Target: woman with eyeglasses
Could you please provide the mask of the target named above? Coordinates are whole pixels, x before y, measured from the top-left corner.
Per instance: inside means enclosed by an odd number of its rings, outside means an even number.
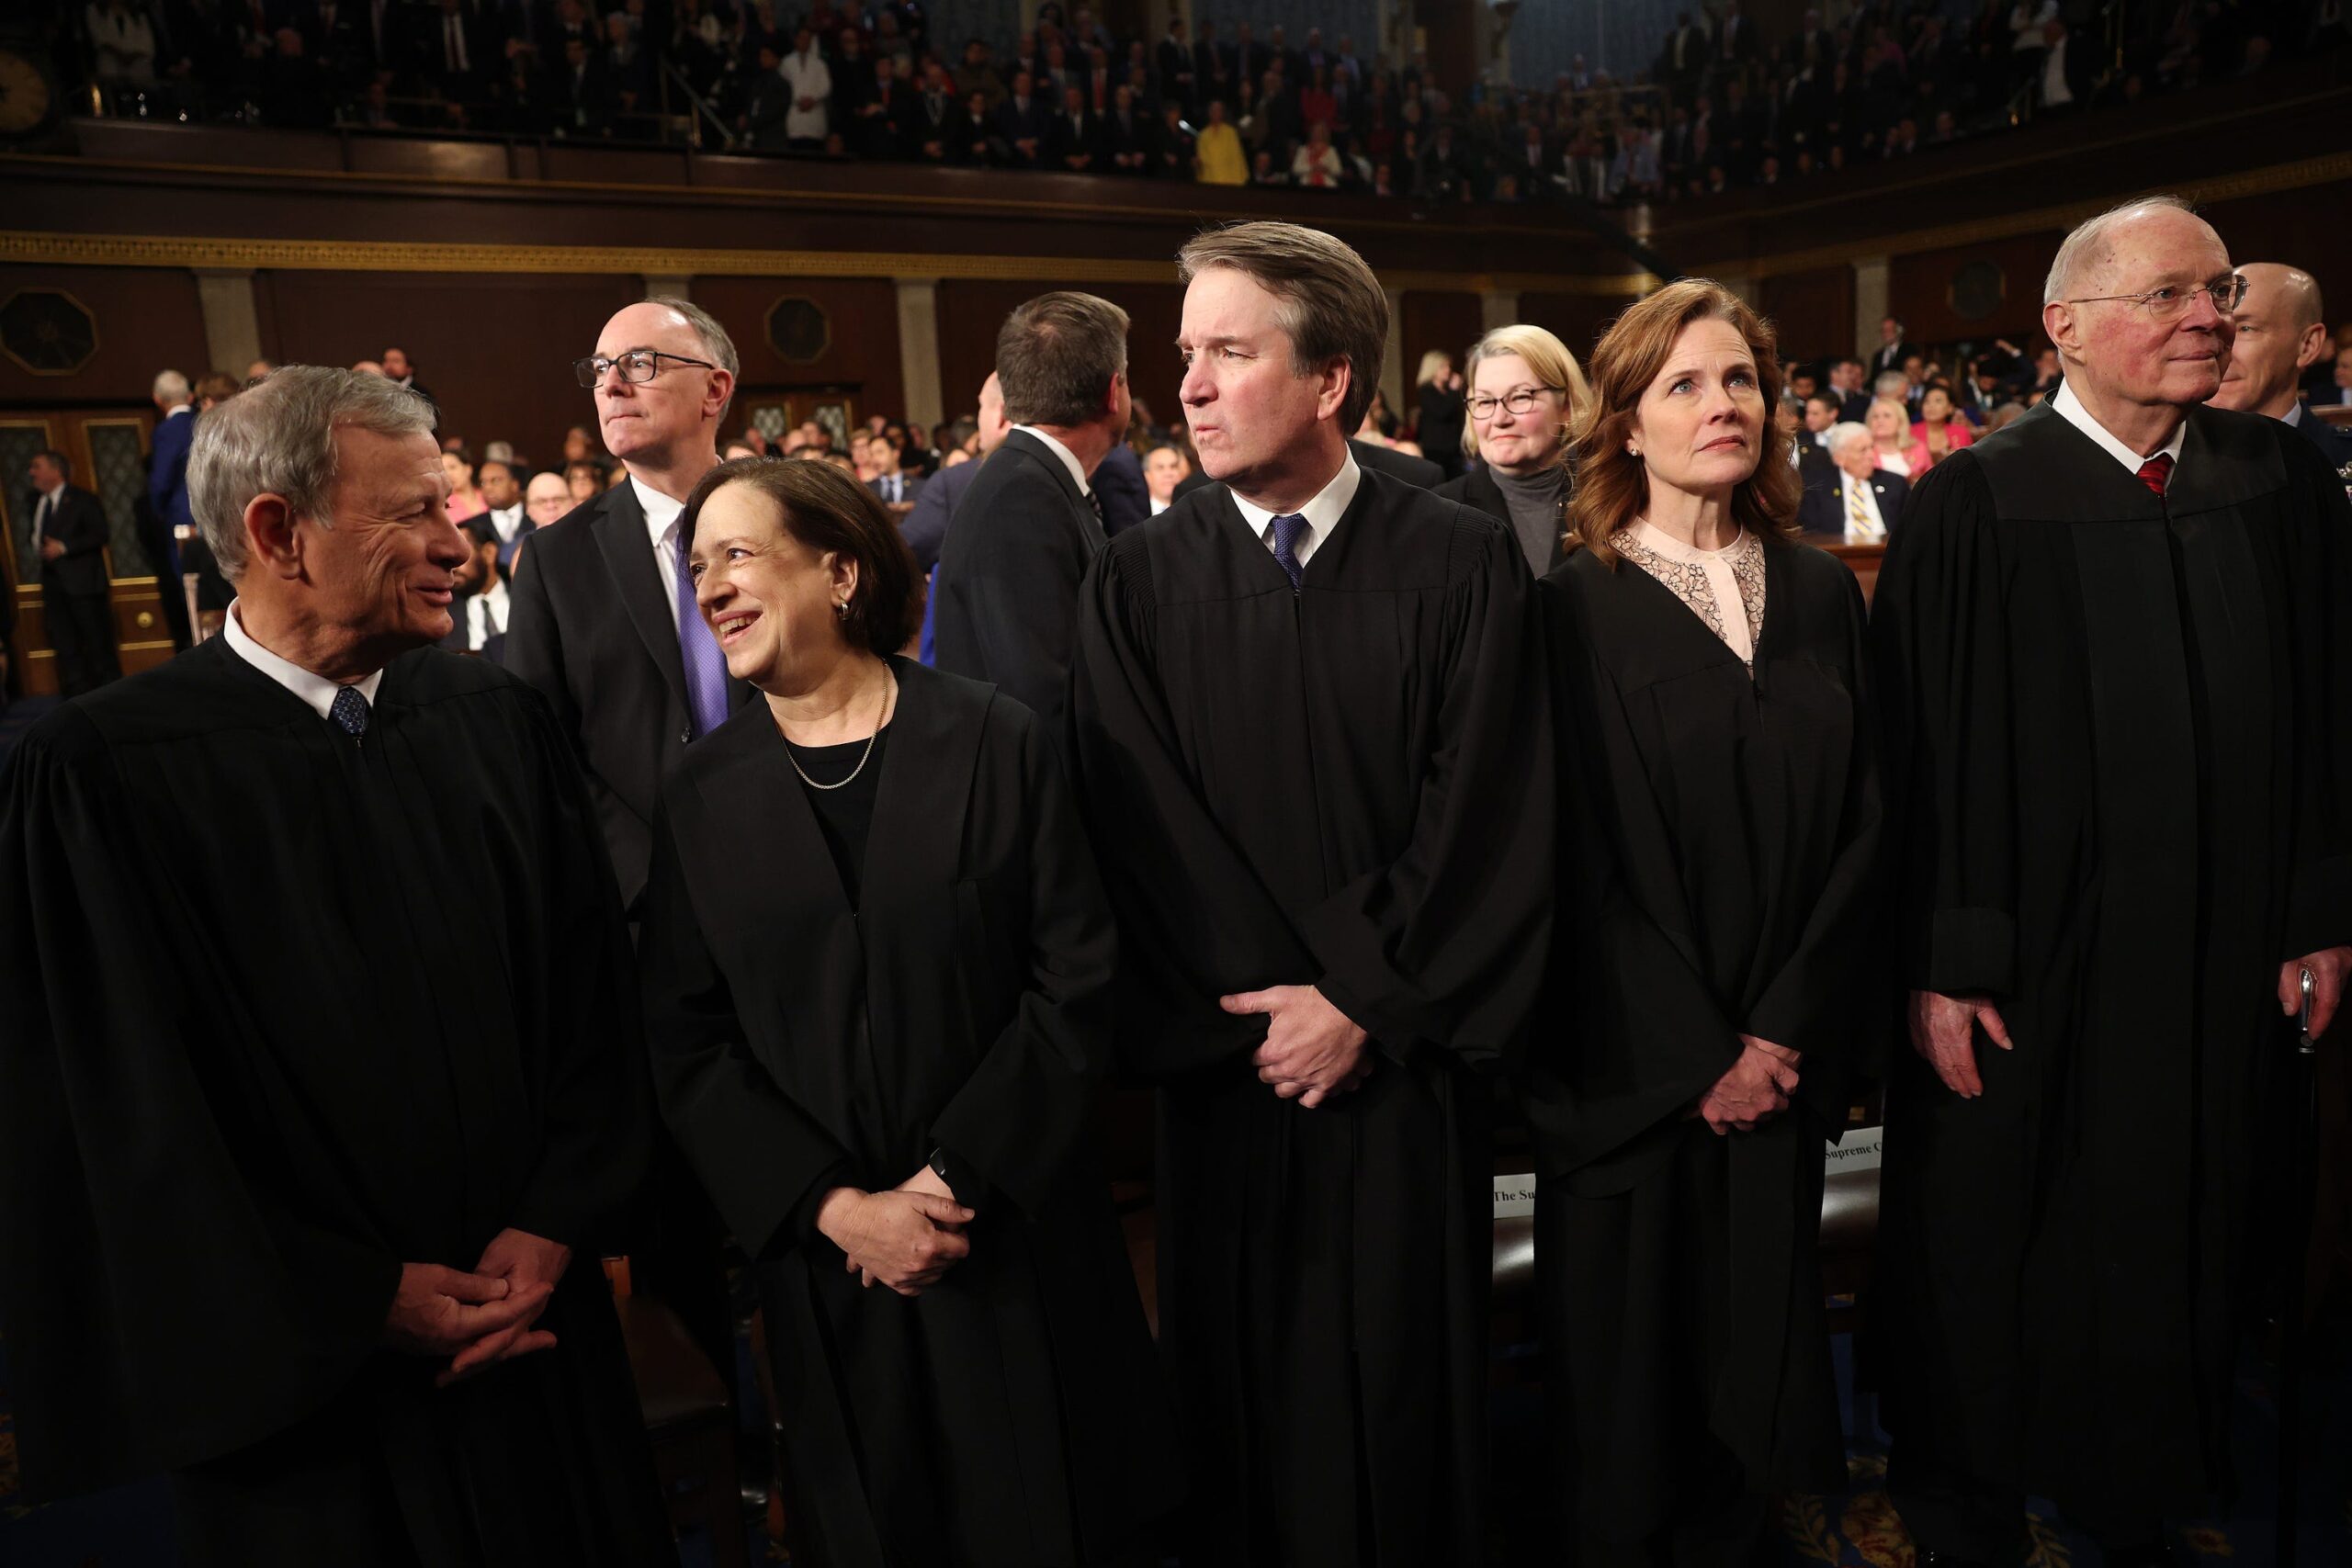
[[[1510,525],[1532,571],[1540,576],[1563,560],[1573,479],[1569,459],[1569,424],[1590,395],[1583,371],[1572,352],[1556,336],[1541,327],[1517,323],[1490,331],[1470,350],[1462,452],[1478,457],[1480,465],[1435,490],[1434,494],[1464,502]]]

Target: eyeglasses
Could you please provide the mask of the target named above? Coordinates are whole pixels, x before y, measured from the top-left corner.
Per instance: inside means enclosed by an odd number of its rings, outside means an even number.
[[[654,378],[660,368],[659,362],[664,360],[707,368],[718,368],[713,363],[658,351],[639,348],[611,358],[599,355],[582,358],[572,362],[576,377],[582,388],[593,389],[601,384],[607,373],[618,367],[623,381],[632,384],[643,384]]]
[[[1544,395],[1559,390],[1552,388],[1531,389],[1521,388],[1501,398],[1476,393],[1465,400],[1465,408],[1472,417],[1481,420],[1490,419],[1499,408],[1507,408],[1515,415],[1523,415],[1532,412]]]
[[[2178,319],[2189,310],[2198,294],[2209,295],[2217,312],[2227,315],[2244,300],[2248,285],[2242,276],[2233,275],[2193,287],[2167,286],[2143,293],[2064,300],[2069,304],[2098,302],[2130,302],[2143,307],[2155,321],[2167,321]]]

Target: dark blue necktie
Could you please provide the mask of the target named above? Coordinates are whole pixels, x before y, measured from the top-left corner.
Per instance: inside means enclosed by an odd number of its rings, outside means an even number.
[[[331,705],[330,717],[334,724],[356,740],[363,737],[369,724],[370,711],[368,701],[356,686],[345,685],[338,689]]]
[[[695,588],[687,565],[684,536],[677,535],[677,615],[683,667],[695,737],[709,733],[726,719],[728,712],[728,672],[724,658],[696,604]]]
[[[1295,547],[1307,532],[1308,522],[1301,513],[1275,514],[1271,520],[1274,536],[1274,558],[1288,576],[1295,593],[1300,588],[1303,567],[1295,553]]]

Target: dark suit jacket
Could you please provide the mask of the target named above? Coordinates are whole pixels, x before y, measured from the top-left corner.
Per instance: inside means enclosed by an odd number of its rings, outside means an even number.
[[[1436,463],[1427,458],[1363,441],[1351,438],[1349,446],[1360,467],[1374,468],[1422,489],[1432,489],[1444,480],[1444,470]]]
[[[1806,489],[1798,513],[1801,528],[1808,534],[1843,536],[1846,522],[1842,506],[1842,469],[1825,487]],[[1891,543],[1898,528],[1911,488],[1907,479],[1884,470],[1875,470],[1871,480]]]
[[[1874,379],[1876,376],[1890,371],[1902,369],[1905,358],[1923,352],[1907,341],[1899,341],[1892,345],[1883,345],[1873,350],[1870,357],[1867,379]]]
[[[2317,446],[2332,467],[2346,479],[2348,491],[2352,491],[2352,428],[2332,425],[2319,418],[2307,401],[2301,404],[2295,428]]]
[[[918,502],[927,482],[922,476],[902,472],[900,476],[901,485],[901,502],[910,505]],[[866,488],[879,499],[887,499],[882,479],[866,481]]]
[[[682,757],[693,733],[676,624],[634,487],[626,481],[583,503],[518,557],[504,645],[504,668],[542,692],[580,755],[625,902],[633,908],[644,887],[650,848],[650,828],[662,775]],[[730,682],[730,706],[739,708],[753,695],[750,685]]]
[[[191,525],[186,481],[187,462],[198,415],[192,409],[187,415],[175,414],[159,421],[153,438],[147,497],[159,520],[168,528]]]
[[[1508,527],[1512,527],[1512,520],[1506,499],[1483,462],[1469,468],[1460,477],[1434,487],[1431,493],[1441,498],[1458,502],[1488,514]],[[1566,557],[1565,530],[1555,538],[1550,558],[1540,575],[1547,574],[1564,562]]]
[[[900,531],[921,570],[928,575],[937,564],[954,511],[979,471],[982,459],[945,468],[923,485],[913,500],[913,509],[901,523]]]
[[[958,524],[949,530],[940,554],[934,626],[938,668],[995,684],[1035,713],[1049,735],[1060,735],[1073,642],[1080,581],[1107,538],[1059,456],[1026,432],[1016,428],[992,454],[957,507]]]
[[[103,594],[107,591],[107,570],[103,552],[109,539],[109,525],[99,502],[93,492],[68,484],[59,491],[55,507],[47,523],[44,536],[61,541],[66,552],[53,560],[42,559],[39,571],[43,589],[77,596]],[[37,491],[28,495],[24,513],[28,537],[41,498]]]
[[[1151,514],[1148,489],[1142,472],[1141,460],[1125,442],[1115,443],[1089,479],[1102,502],[1105,535],[1114,535],[1148,520]]]

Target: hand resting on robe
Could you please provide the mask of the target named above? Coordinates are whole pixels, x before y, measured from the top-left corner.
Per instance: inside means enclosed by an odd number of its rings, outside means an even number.
[[[510,1227],[494,1235],[473,1271],[479,1276],[506,1280],[512,1296],[536,1292],[529,1312],[516,1324],[487,1333],[460,1350],[436,1380],[436,1386],[446,1386],[493,1363],[549,1348],[557,1343],[554,1334],[534,1326],[571,1262],[571,1249],[564,1245]]]
[[[2326,949],[2284,964],[2280,969],[2278,996],[2283,1011],[2290,1017],[2301,1010],[2300,972],[2308,969],[2312,973],[2314,983],[2310,1032],[2314,1042],[2322,1036],[2332,1021],[2340,1003],[2347,971],[2352,971],[2352,946]]]
[[[1786,1109],[1799,1083],[1802,1054],[1755,1036],[1741,1034],[1742,1051],[1731,1068],[1701,1099],[1696,1111],[1720,1137],[1733,1131],[1749,1131]]]
[[[526,1327],[537,1317],[552,1287],[542,1285],[515,1289],[503,1278],[463,1271],[435,1264],[404,1262],[400,1281],[386,1317],[384,1339],[389,1346],[404,1353],[426,1357],[457,1356],[486,1339]],[[552,1336],[543,1336],[546,1344],[553,1344]]]
[[[817,1229],[843,1252],[846,1271],[858,1273],[866,1287],[878,1281],[902,1296],[914,1297],[939,1281],[950,1268],[970,1253],[964,1229],[975,1214],[948,1197],[916,1188],[919,1176],[899,1190],[871,1193],[849,1187],[836,1187],[827,1194],[817,1214]]]
[[[1954,1093],[1967,1099],[1980,1098],[1984,1091],[1975,1056],[1974,1030],[1980,1023],[1988,1038],[2004,1050],[2014,1049],[2004,1021],[1990,998],[1979,996],[1952,996],[1917,990],[1910,993],[1907,1013],[1908,1032],[1914,1050],[1933,1067],[1941,1082]]]
[[[1272,1086],[1278,1098],[1298,1099],[1303,1109],[1314,1109],[1329,1097],[1355,1089],[1372,1068],[1372,1059],[1364,1055],[1369,1035],[1311,986],[1284,986],[1219,998],[1220,1007],[1232,1015],[1264,1013],[1269,1019],[1267,1039],[1252,1055],[1261,1081]]]

